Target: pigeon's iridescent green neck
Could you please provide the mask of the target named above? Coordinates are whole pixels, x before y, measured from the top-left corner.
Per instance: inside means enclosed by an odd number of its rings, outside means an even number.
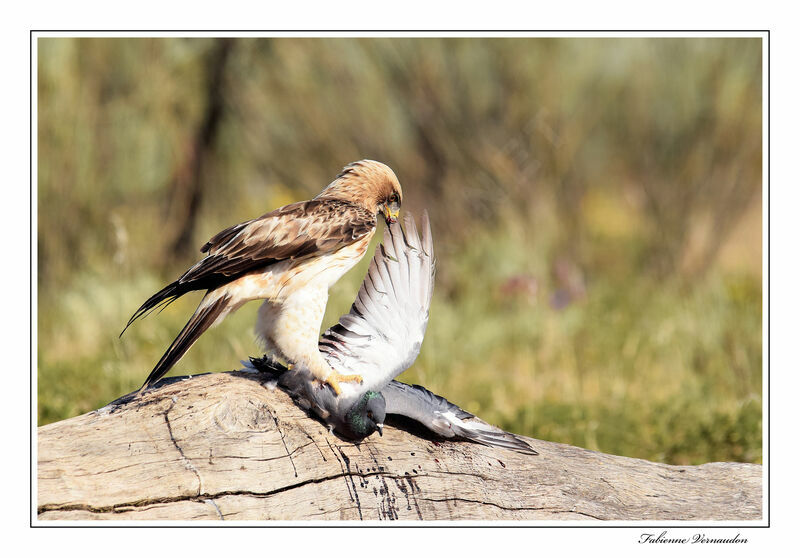
[[[373,399],[381,397],[380,393],[373,391],[367,391],[362,397],[356,405],[362,409]]]
[[[365,437],[371,434],[375,431],[375,418],[367,416],[368,408],[373,400],[382,399],[382,395],[374,391],[367,391],[353,406],[346,415],[346,423],[353,433],[361,437]]]

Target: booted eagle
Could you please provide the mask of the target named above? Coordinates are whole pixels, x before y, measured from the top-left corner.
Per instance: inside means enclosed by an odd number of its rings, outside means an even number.
[[[130,319],[125,329],[138,318],[161,305],[166,305],[190,291],[207,291],[197,309],[148,376],[140,391],[163,377],[203,333],[247,302],[254,300],[265,300],[259,311],[256,332],[268,353],[309,371],[317,381],[328,385],[337,396],[341,391],[340,382],[362,382],[362,376],[335,371],[319,351],[318,340],[330,287],[363,257],[376,229],[378,213],[383,215],[388,225],[396,222],[402,200],[402,190],[396,175],[387,165],[371,160],[362,160],[346,166],[333,181],[314,199],[285,206],[254,219],[225,229],[210,239],[200,250],[207,255],[177,279],[146,300]]]

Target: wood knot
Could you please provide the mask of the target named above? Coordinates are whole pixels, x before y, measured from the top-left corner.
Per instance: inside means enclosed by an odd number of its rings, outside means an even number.
[[[223,401],[216,405],[213,412],[214,424],[221,430],[227,433],[246,432],[264,432],[277,428],[268,405],[250,400],[238,401]]]

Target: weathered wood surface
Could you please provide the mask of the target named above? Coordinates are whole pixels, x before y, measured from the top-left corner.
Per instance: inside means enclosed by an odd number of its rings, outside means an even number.
[[[376,435],[357,445],[330,434],[320,422],[306,415],[282,391],[267,389],[263,376],[245,373],[223,373],[173,379],[139,399],[114,405],[38,429],[38,519],[263,520],[448,520],[465,519],[506,520],[756,520],[762,517],[762,466],[750,464],[714,463],[697,466],[674,466],[603,454],[557,443],[528,440],[541,455],[529,456],[463,442],[439,440],[387,426],[381,439]]]

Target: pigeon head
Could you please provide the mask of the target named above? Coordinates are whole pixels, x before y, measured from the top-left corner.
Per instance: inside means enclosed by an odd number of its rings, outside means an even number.
[[[386,414],[385,400],[383,395],[374,391],[366,391],[346,414],[344,424],[338,429],[342,435],[352,439],[363,439],[377,431],[382,435],[383,424]]]

